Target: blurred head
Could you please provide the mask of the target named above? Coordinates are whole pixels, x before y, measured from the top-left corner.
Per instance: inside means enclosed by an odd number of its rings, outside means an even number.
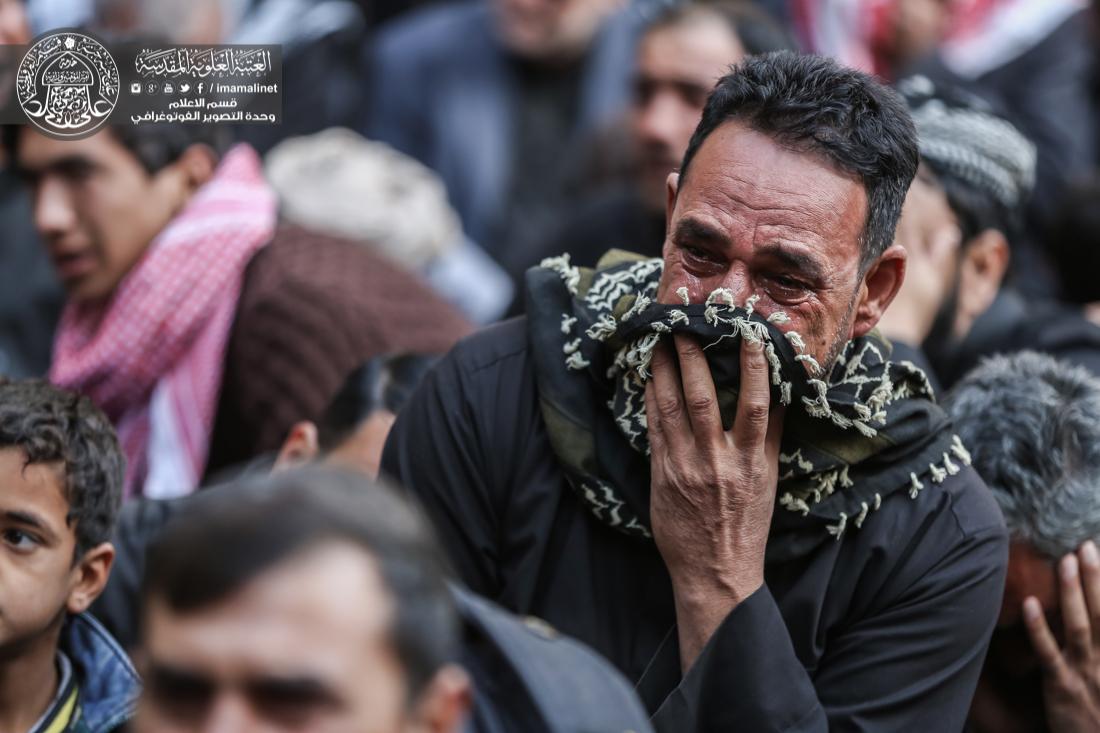
[[[193,45],[206,45],[226,42],[247,6],[247,0],[190,0],[184,3],[173,0],[94,0],[94,30],[111,35],[163,39],[171,43]]]
[[[871,40],[872,49],[891,73],[902,72],[909,66],[935,51],[947,35],[952,21],[952,0],[894,0],[886,6],[886,15],[879,34]]]
[[[360,476],[315,469],[298,470],[203,497],[171,521],[148,551],[143,596],[143,644],[138,660],[146,688],[134,724],[139,733],[190,731],[355,731],[359,733],[449,732],[458,730],[470,700],[466,674],[451,663],[459,634],[439,551],[425,520],[392,490]]]
[[[678,303],[677,288],[686,287],[691,302],[702,302],[714,288],[728,288],[739,305],[757,294],[756,310],[766,316],[783,309],[807,344],[807,351],[826,369],[846,342],[869,331],[896,293],[904,274],[904,250],[891,244],[904,196],[918,164],[915,132],[906,109],[895,93],[865,74],[843,68],[825,57],[777,53],[750,57],[720,81],[707,102],[701,121],[690,142],[679,175],[669,176],[665,266],[659,292],[661,303]]]
[[[213,176],[221,146],[215,142],[224,131],[212,125],[180,125],[112,127],[80,140],[57,140],[41,134],[29,126],[5,127],[4,140],[11,159],[32,190],[34,222],[69,298],[81,302],[98,301],[107,298],[144,253],[149,244],[188,202],[192,194]]]
[[[920,140],[921,170],[906,202],[905,218],[919,220],[917,226],[930,236],[952,236],[961,242],[954,268],[941,273],[947,294],[926,345],[934,357],[938,349],[965,338],[975,320],[989,308],[1001,287],[1009,262],[1009,244],[1020,227],[1019,217],[1034,185],[1036,154],[1034,145],[983,101],[960,90],[936,87],[925,77],[909,77],[898,85],[911,109]]]
[[[0,44],[28,44],[31,40],[31,33],[25,0],[0,0]]]
[[[999,626],[1011,626],[1020,622],[1021,605],[1026,596],[1035,595],[1049,614],[1057,609],[1059,596],[1054,561],[1075,550],[1086,540],[1100,541],[1100,396],[1100,382],[1087,371],[1033,352],[1022,352],[1014,355],[991,357],[957,384],[944,403],[972,457],[972,464],[993,493],[1003,513],[1012,538],[1007,583]]]
[[[284,442],[276,462],[276,469],[280,470],[300,465],[320,458],[326,462],[360,472],[372,478],[378,476],[384,444],[398,412],[437,358],[432,356],[409,354],[376,357],[353,371],[327,408],[317,424],[304,420],[293,427]]]
[[[622,0],[493,0],[490,4],[494,17],[497,34],[504,46],[519,57],[538,62],[557,63],[575,60],[585,53],[606,18],[622,5]]]
[[[718,80],[746,55],[780,50],[790,47],[785,34],[768,15],[748,3],[731,1],[708,3],[693,2],[672,6],[656,17],[647,28],[638,45],[633,103],[630,118],[641,193],[646,204],[655,213],[663,213],[666,199],[666,181],[669,173],[678,166],[699,121],[708,96]]]
[[[84,612],[101,592],[107,580],[115,553],[109,541],[121,500],[123,459],[110,421],[87,399],[65,392],[41,381],[0,381],[0,579],[0,660],[8,660],[47,646],[50,656],[65,615]]]

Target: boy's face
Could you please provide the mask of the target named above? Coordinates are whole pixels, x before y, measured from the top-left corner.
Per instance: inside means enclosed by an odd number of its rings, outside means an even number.
[[[67,294],[75,301],[98,301],[108,297],[144,254],[150,243],[186,202],[186,188],[179,164],[171,164],[150,176],[136,157],[107,130],[80,140],[55,140],[27,128],[21,131],[16,160],[33,193],[35,224]]]
[[[23,654],[39,642],[52,644],[51,636],[66,612],[77,613],[86,610],[103,585],[88,576],[87,558],[101,554],[103,546],[89,552],[80,563],[73,563],[76,543],[74,527],[65,521],[70,506],[63,492],[62,467],[50,464],[26,464],[26,455],[19,447],[0,448],[0,661]]]

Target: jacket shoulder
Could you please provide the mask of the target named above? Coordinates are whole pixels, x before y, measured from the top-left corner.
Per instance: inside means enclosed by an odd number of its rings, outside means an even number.
[[[619,730],[650,731],[648,716],[627,680],[603,658],[583,644],[561,634],[544,621],[531,617],[521,619],[473,593],[456,587],[451,590],[468,638],[478,638],[483,642],[466,648],[465,654],[483,655],[493,653],[505,661],[503,667],[473,663],[474,669],[493,669],[516,678],[527,695],[533,710],[529,711],[552,730]]]
[[[497,369],[514,369],[521,364],[526,364],[529,360],[529,348],[527,336],[527,317],[521,316],[490,325],[459,341],[450,356],[458,369],[465,373],[470,374]]]
[[[81,721],[89,733],[109,733],[120,728],[133,717],[140,689],[140,680],[129,658],[114,639],[94,617],[85,613],[70,618],[64,630],[60,646],[72,662],[78,682],[82,715]]]

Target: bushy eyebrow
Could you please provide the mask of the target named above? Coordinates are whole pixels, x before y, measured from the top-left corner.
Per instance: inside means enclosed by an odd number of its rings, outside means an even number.
[[[6,521],[23,526],[35,530],[44,535],[48,541],[55,541],[56,537],[54,532],[47,522],[36,514],[27,511],[19,510],[3,510],[2,515]]]
[[[689,240],[697,242],[723,246],[729,242],[728,236],[718,228],[692,217],[684,217],[677,224],[674,234],[674,240],[679,241]]]
[[[817,281],[825,280],[826,268],[818,259],[808,254],[784,245],[778,242],[759,245],[754,252],[754,257],[766,257],[778,262],[782,266],[804,277]],[[721,248],[729,244],[730,240],[725,232],[703,221],[690,217],[684,217],[677,223],[674,233],[673,240],[678,243],[689,242]]]
[[[783,266],[808,278],[821,281],[825,276],[825,268],[817,259],[805,253],[791,249],[780,244],[768,244],[760,247],[756,252],[757,256],[763,256],[776,260]]]
[[[50,161],[40,166],[27,166],[17,160],[13,166],[14,171],[23,178],[31,181],[49,173],[53,173],[68,177],[85,174],[96,170],[100,166],[96,162],[82,155],[67,155]]]

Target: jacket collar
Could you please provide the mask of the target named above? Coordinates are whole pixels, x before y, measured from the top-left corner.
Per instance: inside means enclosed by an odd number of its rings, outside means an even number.
[[[91,733],[106,733],[117,728],[133,716],[140,687],[139,677],[127,655],[104,627],[88,613],[70,617],[62,632],[60,647],[71,661],[80,689],[80,704],[82,711],[82,724]]]

